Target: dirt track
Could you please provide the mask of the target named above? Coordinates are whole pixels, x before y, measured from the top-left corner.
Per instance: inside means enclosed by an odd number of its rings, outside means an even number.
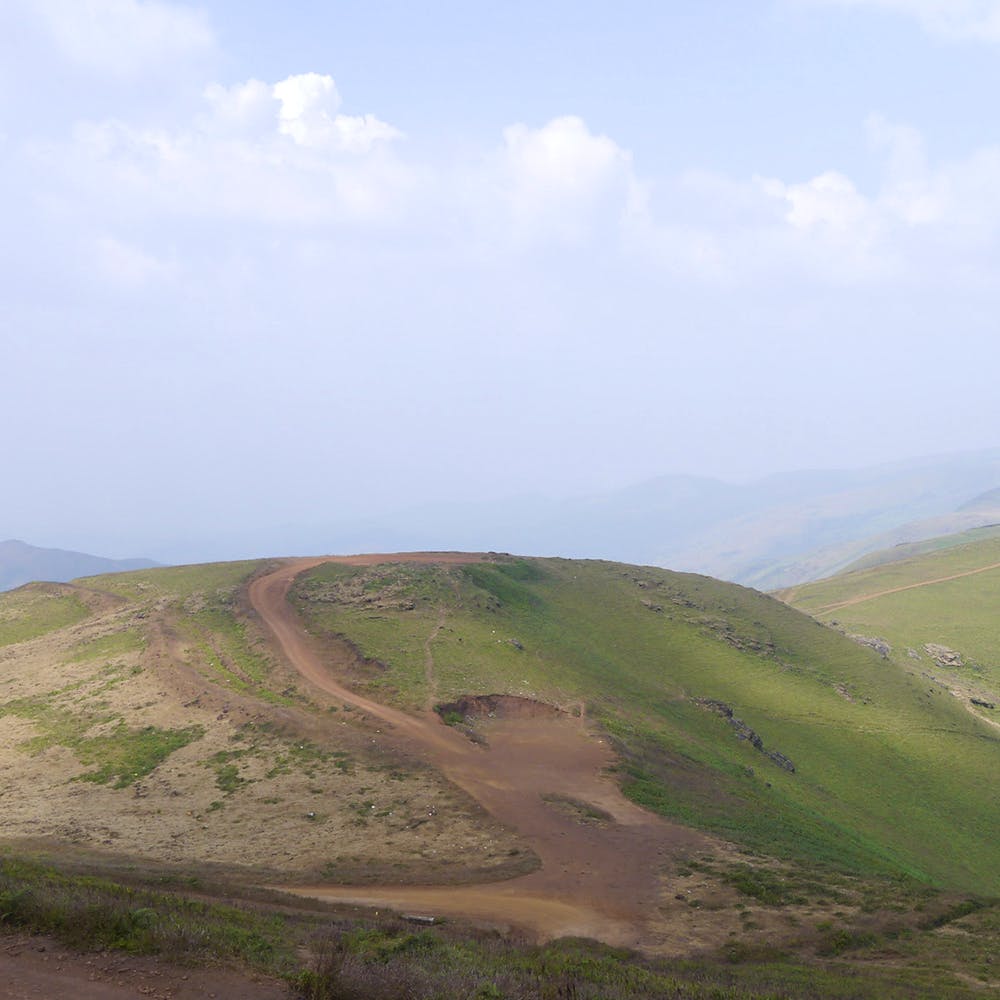
[[[877,592],[857,596],[840,602],[817,608],[811,613],[814,615],[823,614],[893,594],[926,587],[972,576],[995,570],[1000,569],[1000,563],[995,563],[983,567],[951,575],[892,588]]]
[[[484,727],[489,747],[478,746],[429,711],[409,714],[355,694],[338,682],[286,599],[289,588],[298,574],[330,560],[359,566],[396,561],[461,564],[481,560],[475,555],[422,553],[399,555],[298,559],[251,583],[248,596],[289,662],[310,683],[381,720],[388,728],[388,738],[425,759],[480,803],[494,817],[523,836],[542,860],[541,870],[503,883],[454,887],[376,886],[352,887],[319,885],[291,890],[302,895],[427,914],[457,916],[526,929],[541,939],[567,935],[589,936],[617,945],[643,946],[648,943],[648,919],[662,900],[661,867],[668,858],[716,845],[703,835],[658,819],[625,799],[605,769],[614,762],[609,746],[579,717],[489,719]],[[589,804],[610,817],[599,822],[566,804],[566,800]]]

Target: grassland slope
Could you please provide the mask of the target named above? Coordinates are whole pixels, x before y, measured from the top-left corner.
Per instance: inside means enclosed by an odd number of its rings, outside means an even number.
[[[1000,596],[1000,537],[993,531],[938,538],[908,558],[876,560],[877,564],[780,593],[784,600],[845,633],[879,641],[889,667],[909,673],[924,687],[924,699],[930,702],[947,693],[950,701],[995,729],[1000,725],[1000,713],[988,705],[1000,703],[1000,625],[995,614]]]
[[[1000,806],[980,793],[992,772],[1000,745],[995,732],[947,698],[928,698],[923,681],[764,594],[701,577],[603,562],[496,558],[493,562],[460,566],[389,564],[360,567],[327,563],[300,576],[291,597],[313,632],[350,641],[368,670],[354,682],[370,696],[414,712],[429,702],[447,707],[469,694],[506,694],[568,707],[583,703],[613,736],[622,758],[620,777],[627,795],[663,815],[773,855],[860,872],[904,874],[934,882],[994,892],[999,888],[994,830]],[[426,670],[428,649],[433,652],[433,677]]]

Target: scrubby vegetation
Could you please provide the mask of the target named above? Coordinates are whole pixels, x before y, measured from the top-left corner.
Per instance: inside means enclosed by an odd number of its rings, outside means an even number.
[[[285,979],[291,995],[308,1000],[388,1000],[406,996],[412,1000],[565,1000],[755,1000],[811,997],[833,1000],[962,998],[981,995],[951,973],[961,961],[972,971],[990,973],[989,934],[996,930],[997,910],[984,901],[964,901],[932,912],[921,931],[902,922],[864,929],[832,925],[803,933],[801,942],[781,949],[733,942],[720,951],[681,961],[654,960],[592,942],[568,939],[539,947],[447,925],[421,929],[394,918],[361,920],[318,909],[286,911],[264,898],[214,902],[211,896],[235,889],[188,880],[187,893],[132,879],[130,885],[9,856],[0,860],[0,927],[49,935],[78,950],[121,949],[134,954],[156,954],[184,964],[226,961]],[[915,968],[882,967],[875,960],[858,967],[859,953],[884,958],[888,947],[898,956],[919,950],[923,956]],[[962,937],[944,936],[932,929],[961,921]]]

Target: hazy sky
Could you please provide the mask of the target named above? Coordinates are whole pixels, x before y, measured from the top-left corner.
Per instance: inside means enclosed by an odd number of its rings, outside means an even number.
[[[1000,113],[1000,0],[531,0],[434,2],[217,0],[1,0],[0,5],[0,417],[3,429],[0,536],[124,555],[257,524],[314,522],[431,500],[588,493],[675,471],[743,478],[791,468],[844,466],[1000,444]]]

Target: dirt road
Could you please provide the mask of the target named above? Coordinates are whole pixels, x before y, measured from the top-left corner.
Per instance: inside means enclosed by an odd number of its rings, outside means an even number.
[[[811,613],[814,615],[823,614],[893,594],[926,587],[972,576],[995,570],[1000,569],[1000,563],[994,563],[989,565],[972,570],[911,584],[857,596],[844,601],[817,608]]]
[[[647,920],[662,899],[661,867],[669,857],[715,846],[698,832],[664,822],[625,799],[605,770],[614,762],[610,747],[587,722],[566,716],[490,719],[483,724],[489,746],[476,745],[429,711],[406,713],[351,692],[339,682],[287,600],[287,592],[298,574],[330,560],[359,566],[396,561],[459,564],[482,560],[477,555],[422,553],[385,556],[336,557],[295,560],[250,584],[249,599],[290,664],[310,683],[384,722],[388,738],[432,764],[501,822],[519,832],[543,861],[539,871],[506,882],[455,887],[343,886],[318,885],[290,890],[302,895],[427,914],[457,916],[526,929],[542,940],[565,935],[589,936],[615,945],[643,946],[648,932]]]

